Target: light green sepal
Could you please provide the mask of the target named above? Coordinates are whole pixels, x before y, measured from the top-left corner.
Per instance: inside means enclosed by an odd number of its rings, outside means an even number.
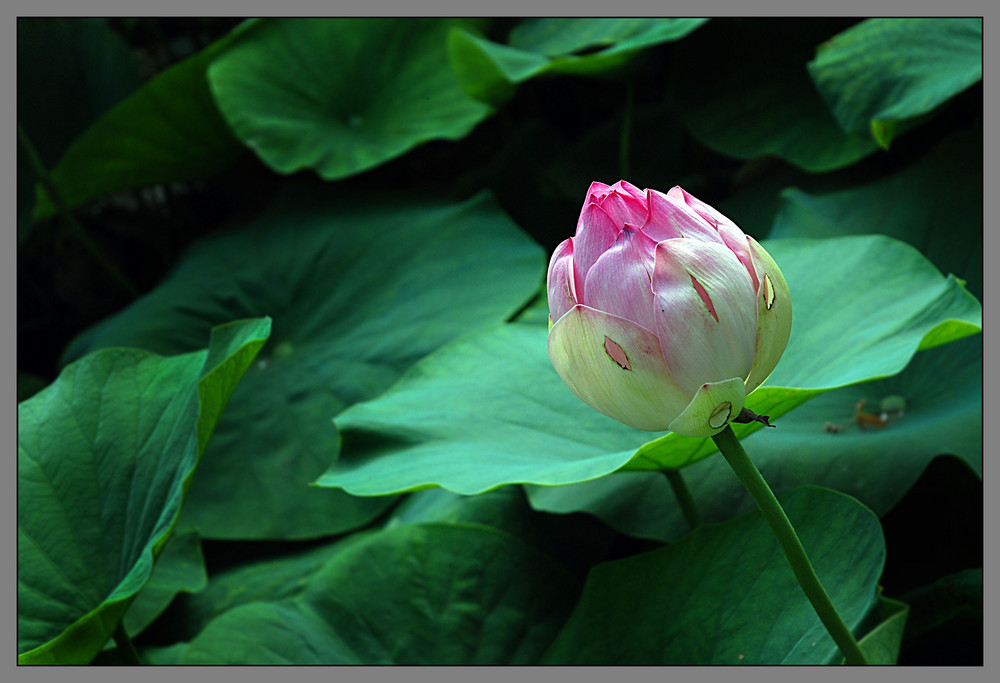
[[[692,400],[685,409],[669,426],[670,430],[683,436],[700,437],[709,437],[719,432],[734,418],[741,412],[745,398],[745,383],[740,377],[706,384],[700,387]]]

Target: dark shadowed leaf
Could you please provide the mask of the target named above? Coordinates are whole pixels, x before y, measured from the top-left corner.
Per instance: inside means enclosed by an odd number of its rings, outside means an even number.
[[[579,587],[572,575],[541,552],[494,528],[464,524],[407,524],[374,534],[328,560],[297,598],[252,603],[230,610],[209,624],[182,654],[181,664],[299,664],[466,665],[535,664],[571,610]]]
[[[591,573],[576,609],[542,662],[564,665],[620,665],[823,664],[839,661],[841,655],[799,586],[775,537],[758,511],[723,524],[702,526],[674,545],[599,566]],[[885,546],[877,517],[848,496],[816,487],[804,487],[784,496],[781,502],[827,592],[849,628],[856,628],[877,603],[877,584],[885,559]]]

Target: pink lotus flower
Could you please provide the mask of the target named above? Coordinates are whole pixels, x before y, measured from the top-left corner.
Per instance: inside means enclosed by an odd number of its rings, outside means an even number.
[[[650,431],[670,430],[686,436],[703,437],[718,433],[741,412],[746,396],[760,385],[773,370],[785,349],[791,328],[792,312],[788,286],[774,261],[760,245],[719,212],[676,186],[666,194],[620,181],[612,186],[594,181],[582,209],[575,236],[559,244],[551,258],[547,283],[550,313],[549,354],[555,369],[574,394],[593,408],[632,427]]]

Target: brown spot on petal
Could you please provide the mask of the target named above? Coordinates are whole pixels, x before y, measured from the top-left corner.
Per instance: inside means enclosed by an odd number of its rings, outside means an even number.
[[[774,303],[775,297],[775,293],[773,285],[768,275],[765,273],[762,290],[767,311],[771,309]]]
[[[717,322],[719,322],[719,318],[714,307],[714,305],[708,293],[703,286],[699,283],[695,277],[689,274],[694,287],[700,297],[707,307],[708,311]]]
[[[605,335],[605,340],[604,347],[607,354],[624,370],[630,370],[632,369],[627,357],[622,347],[617,343]]]

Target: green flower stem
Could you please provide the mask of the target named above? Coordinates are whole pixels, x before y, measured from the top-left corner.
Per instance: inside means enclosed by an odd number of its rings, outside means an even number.
[[[124,628],[123,620],[118,623],[113,636],[119,652],[122,656],[128,665],[135,666],[141,665],[141,661],[137,652],[130,638],[127,634]]]
[[[37,151],[20,124],[18,124],[18,138],[40,182],[57,208],[60,215],[81,244],[120,287],[126,291],[134,298],[138,297],[139,291],[125,275],[100,250],[73,214],[55,184]]]
[[[837,611],[815,572],[795,531],[776,497],[733,433],[731,426],[727,425],[723,431],[712,437],[726,459],[759,508],[776,537],[799,583],[824,625],[843,654],[847,664],[868,664],[856,640]]]
[[[665,470],[664,473],[671,486],[679,504],[689,528],[692,530],[701,524],[700,516],[692,496],[679,470]]]

